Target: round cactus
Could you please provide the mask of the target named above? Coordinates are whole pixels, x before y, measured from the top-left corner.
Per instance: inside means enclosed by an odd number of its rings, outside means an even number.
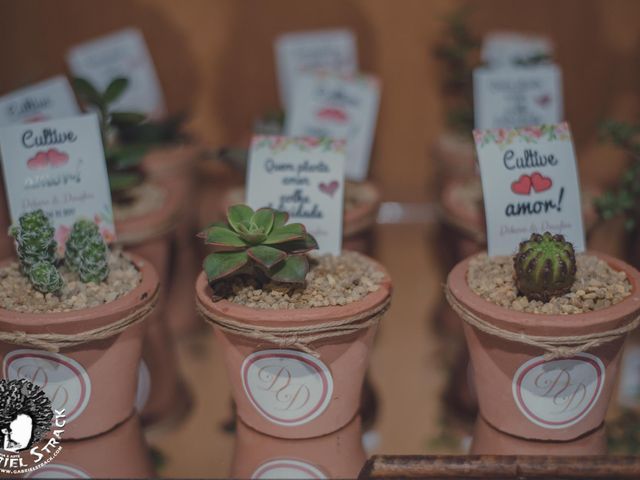
[[[20,217],[17,225],[10,228],[10,235],[15,238],[17,246],[17,253],[23,272],[28,275],[31,269],[36,263],[45,262],[52,264],[56,262],[56,255],[57,243],[54,238],[55,231],[49,220],[42,210],[35,210]]]
[[[575,280],[576,270],[575,252],[572,244],[566,241],[562,235],[553,235],[546,231],[543,235],[533,233],[529,240],[520,243],[519,250],[514,259],[516,285],[520,293],[530,300],[538,300],[547,303],[551,298],[565,294],[569,292]]]
[[[61,291],[64,285],[64,281],[54,264],[45,261],[41,261],[34,264],[28,273],[29,279],[35,289],[44,294],[51,293],[56,293]]]
[[[66,243],[65,262],[69,269],[78,273],[81,280],[86,283],[91,282],[98,283],[104,281],[107,277],[109,272],[108,259],[108,248],[96,224],[87,219],[82,219],[75,222]]]

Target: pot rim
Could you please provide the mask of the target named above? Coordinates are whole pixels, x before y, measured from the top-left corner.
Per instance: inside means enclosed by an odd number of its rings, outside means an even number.
[[[144,306],[151,301],[159,287],[159,281],[156,270],[151,263],[138,255],[123,251],[124,256],[129,259],[141,274],[140,283],[134,289],[113,301],[94,307],[79,309],[66,312],[44,312],[34,313],[13,311],[0,307],[0,324],[12,325],[18,327],[60,326],[73,323],[87,322],[87,329],[99,324],[102,320],[109,319],[116,315],[128,314]],[[5,266],[17,260],[7,259],[0,262],[0,268]]]
[[[363,254],[359,254],[375,265],[384,275],[378,290],[369,294],[357,301],[341,306],[334,306],[292,309],[259,309],[233,303],[225,299],[215,302],[211,298],[212,291],[206,279],[204,271],[200,272],[196,282],[196,294],[197,300],[208,312],[219,313],[238,321],[255,325],[290,323],[322,322],[328,319],[340,320],[375,308],[384,303],[392,295],[392,282],[387,270],[378,262]]]
[[[620,302],[607,308],[584,313],[572,314],[541,314],[521,312],[494,304],[474,292],[469,286],[467,280],[468,267],[471,260],[482,253],[476,254],[466,258],[455,266],[450,273],[447,280],[447,285],[456,299],[476,313],[483,315],[510,327],[516,331],[524,328],[566,330],[584,329],[622,319],[640,311],[640,273],[632,266],[614,257],[601,253],[588,250],[584,254],[593,255],[608,263],[610,267],[617,271],[624,271],[632,287],[631,294]]]

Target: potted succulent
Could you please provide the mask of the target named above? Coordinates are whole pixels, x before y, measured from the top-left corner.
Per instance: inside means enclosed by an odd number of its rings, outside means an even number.
[[[223,353],[239,418],[253,428],[272,436],[287,438],[310,438],[338,430],[352,419],[358,411],[362,385],[377,324],[390,303],[391,282],[383,266],[361,254],[346,251],[340,256],[308,256],[317,243],[302,224],[290,224],[286,213],[265,208],[255,211],[241,203],[228,208],[226,225],[212,225],[201,236],[214,251],[204,259],[203,270],[196,283],[196,295],[199,311],[212,324]]]
[[[640,273],[628,264],[606,255],[590,252],[576,255],[571,244],[561,236],[547,233],[532,235],[530,239],[521,243],[514,257],[489,257],[483,253],[468,258],[456,265],[449,275],[446,290],[448,300],[464,322],[464,332],[471,359],[474,386],[478,396],[480,414],[493,427],[505,433],[528,439],[568,441],[597,429],[603,422],[616,378],[625,337],[640,323]]]
[[[111,191],[118,244],[150,261],[158,273],[162,287],[158,309],[150,320],[144,347],[143,361],[141,365],[141,388],[139,405],[143,422],[147,424],[166,417],[180,410],[175,406],[186,401],[178,369],[174,345],[171,339],[165,314],[166,294],[169,281],[170,254],[175,245],[176,231],[182,212],[182,200],[178,184],[167,179],[151,178],[142,166],[150,147],[146,142],[133,143],[126,132],[144,126],[146,118],[142,113],[115,111],[113,105],[128,87],[128,79],[119,77],[112,80],[104,91],[100,91],[87,80],[80,78],[74,79],[74,86],[80,99],[99,114]]]
[[[60,258],[53,227],[41,209],[23,215],[10,231],[15,241],[18,260],[6,260],[0,264],[0,353],[3,367],[3,377],[9,379],[26,378],[39,384],[51,399],[53,407],[67,411],[65,438],[84,438],[105,432],[132,415],[137,382],[137,366],[140,361],[145,327],[143,321],[151,314],[158,297],[159,282],[154,267],[138,256],[109,250],[96,224],[89,220],[77,220],[66,241],[64,257]]]

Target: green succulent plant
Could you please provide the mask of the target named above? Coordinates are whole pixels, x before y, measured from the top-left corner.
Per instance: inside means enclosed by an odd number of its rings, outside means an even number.
[[[245,205],[236,205],[229,208],[227,214],[227,223],[212,225],[201,234],[207,244],[215,251],[206,257],[203,267],[208,279],[211,284],[242,274],[246,274],[258,277],[265,277],[276,282],[298,284],[304,283],[309,267],[309,262],[306,253],[318,248],[316,240],[307,232],[305,227],[299,223],[287,224],[289,214],[268,208],[261,208],[256,211]]]
[[[41,209],[21,215],[17,224],[11,227],[9,233],[15,239],[18,257],[23,273],[28,274],[35,264],[43,262],[54,264],[56,260],[56,255],[57,243],[54,237],[55,231],[48,218]]]
[[[28,273],[28,277],[33,287],[38,291],[44,294],[51,293],[57,293],[61,291],[64,286],[64,281],[62,277],[54,264],[46,261],[39,261],[32,266]]]
[[[77,272],[82,282],[86,283],[90,282],[99,283],[103,281],[107,278],[109,272],[108,257],[108,247],[101,234],[98,227],[94,222],[85,219],[81,219],[75,222],[65,245],[65,263],[70,270]]]
[[[526,296],[530,300],[538,300],[546,303],[552,298],[569,292],[575,281],[576,271],[576,262],[574,249],[572,244],[566,241],[562,235],[554,235],[546,231],[543,235],[533,233],[529,240],[520,243],[518,252],[514,258],[514,262],[516,286],[521,294]]]

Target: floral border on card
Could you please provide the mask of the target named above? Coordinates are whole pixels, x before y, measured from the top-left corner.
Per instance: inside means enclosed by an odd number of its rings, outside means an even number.
[[[319,150],[323,152],[328,152],[345,153],[346,149],[346,140],[340,139],[334,139],[326,137],[296,137],[264,135],[254,135],[252,142],[252,149],[268,149],[273,153],[281,152],[292,146],[296,147],[303,152],[308,152],[314,150]]]
[[[532,126],[510,129],[503,128],[483,130],[474,130],[473,135],[476,146],[480,148],[493,143],[502,149],[510,145],[516,141],[523,141],[530,144],[536,144],[540,141],[566,141],[571,139],[570,129],[567,122],[563,122],[556,124],[552,124]]]

